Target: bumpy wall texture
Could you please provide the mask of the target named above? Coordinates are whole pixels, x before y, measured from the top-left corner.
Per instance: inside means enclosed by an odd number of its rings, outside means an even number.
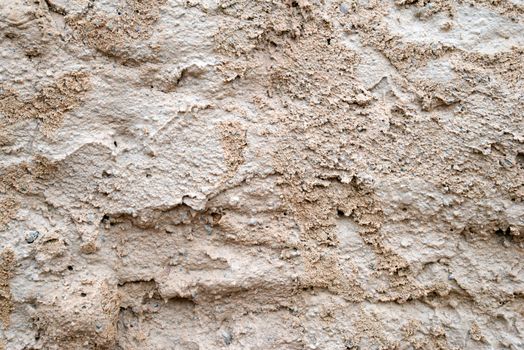
[[[188,349],[524,349],[524,0],[0,0],[0,349]]]

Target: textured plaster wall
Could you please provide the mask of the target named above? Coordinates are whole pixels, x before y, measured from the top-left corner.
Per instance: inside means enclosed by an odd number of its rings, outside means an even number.
[[[520,0],[67,0],[0,0],[0,349],[185,349],[524,349],[524,2]]]

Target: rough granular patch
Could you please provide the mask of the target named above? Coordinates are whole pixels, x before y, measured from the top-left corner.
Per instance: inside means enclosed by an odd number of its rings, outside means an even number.
[[[524,223],[523,32],[519,1],[390,0],[290,1],[259,0],[111,1],[20,0],[7,3],[8,15],[0,14],[0,34],[9,38],[0,42],[0,119],[0,197],[2,201],[0,243],[16,255],[16,276],[11,276],[11,322],[4,341],[6,349],[399,349],[482,350],[524,347],[522,332]],[[54,131],[64,117],[63,128],[51,138],[34,131],[35,126]],[[40,36],[52,26],[57,35]]]
[[[0,32],[6,43],[11,43],[17,46],[23,52],[25,56],[30,58],[41,57],[46,57],[43,59],[51,59],[46,54],[55,47],[51,48],[58,38],[59,34],[54,25],[53,19],[50,15],[48,4],[50,1],[25,1],[5,2],[0,5]]]
[[[221,143],[224,151],[226,165],[230,174],[236,172],[239,166],[243,164],[245,159],[243,154],[244,150],[247,145],[246,134],[246,130],[241,123],[231,121],[223,122],[218,125],[221,139]]]
[[[396,0],[394,4],[405,7],[412,6],[416,7],[415,16],[422,20],[426,20],[435,14],[440,13],[444,13],[452,18],[455,13],[457,5],[459,5],[463,2],[459,2],[450,0]],[[507,16],[517,21],[521,15],[524,14],[524,5],[520,4],[515,1],[495,0],[467,0],[462,3],[469,4],[472,8],[478,6],[482,6],[494,9],[496,11],[502,15]]]
[[[0,171],[0,193],[10,193],[10,191],[15,191],[21,194],[25,194],[32,193],[38,184],[38,180],[49,180],[52,174],[57,171],[58,167],[56,163],[41,155],[37,155],[30,161],[24,162],[6,167]]]
[[[41,129],[44,134],[49,134],[60,126],[65,113],[78,106],[90,88],[89,75],[83,72],[74,72],[63,75],[54,82],[44,87],[31,100],[24,100],[19,97],[18,93],[11,88],[7,87],[3,87],[0,97],[0,111],[6,119],[0,127],[5,127],[5,124],[12,124],[22,120],[31,119],[37,119],[41,121],[42,125]]]
[[[0,228],[9,223],[16,214],[20,205],[15,199],[7,197],[9,198],[0,199]]]
[[[89,6],[85,12],[67,18],[67,24],[72,28],[76,35],[82,42],[106,55],[119,58],[126,62],[134,62],[133,58],[126,53],[130,43],[147,39],[151,34],[153,24],[158,20],[161,7],[165,2],[165,0],[125,0],[121,6],[117,6],[115,13],[100,13],[92,10]]]
[[[479,5],[488,7],[493,9],[499,13],[512,19],[522,21],[522,16],[524,13],[524,4],[520,3],[517,1],[493,0],[467,0],[466,2],[472,5]]]
[[[419,9],[415,12],[415,16],[423,20],[429,18],[433,15],[437,13],[443,12],[450,16],[454,15],[455,8],[452,0],[434,0],[430,1],[424,0],[396,0],[394,4],[407,6],[408,5],[414,5]]]
[[[15,256],[14,252],[9,248],[5,248],[0,255],[0,319],[2,322],[4,329],[8,327],[10,322],[10,315],[13,309],[13,303],[11,299],[12,297],[9,282],[12,276],[15,260]]]

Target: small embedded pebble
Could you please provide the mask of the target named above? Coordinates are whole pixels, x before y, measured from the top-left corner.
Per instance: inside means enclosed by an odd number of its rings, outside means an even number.
[[[37,231],[29,231],[26,235],[25,239],[27,243],[31,244],[32,243],[38,238],[40,233]]]
[[[225,330],[222,334],[222,335],[224,342],[226,345],[230,345],[232,342],[233,338],[230,332],[226,331]]]
[[[401,247],[406,248],[410,246],[411,246],[411,241],[408,239],[402,239],[400,243]]]
[[[237,196],[234,196],[230,198],[229,203],[230,205],[234,206],[239,204],[240,200],[241,199]]]

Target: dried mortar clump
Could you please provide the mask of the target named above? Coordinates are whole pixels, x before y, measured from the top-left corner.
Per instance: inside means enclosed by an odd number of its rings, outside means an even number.
[[[0,350],[109,349],[196,350],[213,349],[475,349],[524,349],[524,2],[517,0],[188,0],[17,0],[0,2],[0,318]]]

